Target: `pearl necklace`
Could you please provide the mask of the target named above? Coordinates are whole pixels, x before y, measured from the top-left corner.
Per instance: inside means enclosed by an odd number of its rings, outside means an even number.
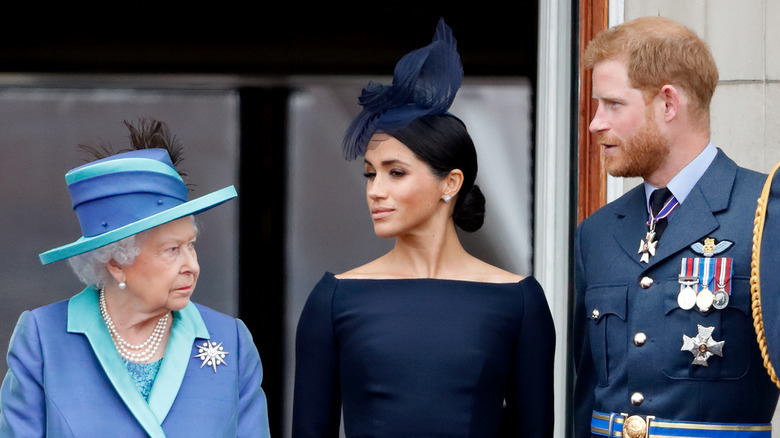
[[[129,343],[120,336],[107,310],[104,291],[101,288],[99,299],[100,312],[109,331],[116,347],[121,357],[126,360],[138,363],[144,363],[149,361],[154,355],[158,349],[164,336],[169,317],[168,313],[159,319],[153,332],[142,344],[136,345]]]

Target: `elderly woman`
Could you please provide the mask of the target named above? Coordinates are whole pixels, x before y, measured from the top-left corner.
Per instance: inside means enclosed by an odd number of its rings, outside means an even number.
[[[54,436],[59,437],[109,436],[133,437],[198,436],[222,437],[269,436],[266,400],[261,386],[262,368],[259,354],[245,325],[239,320],[191,302],[200,272],[195,249],[197,230],[192,216],[236,197],[233,186],[187,201],[187,187],[175,167],[182,149],[160,121],[143,121],[138,128],[130,124],[132,150],[101,158],[67,172],[66,180],[84,237],[40,255],[43,264],[67,259],[87,288],[70,299],[22,313],[13,335],[8,352],[9,370],[0,391],[0,437]]]
[[[325,273],[309,296],[298,322],[292,438],[336,438],[339,432],[342,415],[346,437],[551,437],[553,428],[553,362],[555,335],[552,318],[542,287],[533,277],[524,277],[488,264],[470,255],[460,244],[456,228],[469,232],[478,230],[484,222],[485,200],[475,181],[477,174],[477,153],[463,122],[447,112],[460,84],[462,69],[450,29],[441,21],[433,43],[404,56],[396,67],[392,87],[370,84],[359,101],[364,107],[345,135],[344,154],[349,160],[362,156],[367,183],[365,195],[376,235],[396,240],[391,252],[342,274]]]

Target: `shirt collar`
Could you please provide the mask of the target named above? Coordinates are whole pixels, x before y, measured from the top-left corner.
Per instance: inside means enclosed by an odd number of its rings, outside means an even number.
[[[712,162],[717,154],[717,149],[714,144],[710,141],[702,152],[676,175],[671,179],[667,185],[671,192],[681,205],[695,185],[705,172]],[[658,188],[644,181],[646,201],[649,206],[649,198],[651,193]]]

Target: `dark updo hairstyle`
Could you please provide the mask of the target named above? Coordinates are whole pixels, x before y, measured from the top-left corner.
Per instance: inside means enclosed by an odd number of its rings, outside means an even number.
[[[453,222],[464,231],[471,232],[478,230],[484,222],[485,208],[485,199],[479,187],[475,184],[478,168],[476,149],[464,123],[457,117],[447,114],[421,116],[401,128],[383,130],[404,144],[432,169],[433,173],[442,178],[456,168],[463,172],[464,180],[456,199],[453,214]]]

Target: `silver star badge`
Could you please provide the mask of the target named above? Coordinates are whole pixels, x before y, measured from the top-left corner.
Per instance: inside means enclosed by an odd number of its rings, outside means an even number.
[[[692,353],[694,358],[692,363],[695,365],[708,366],[707,360],[714,354],[723,357],[723,348],[725,341],[716,341],[711,337],[715,327],[705,327],[697,324],[698,328],[698,334],[693,338],[683,334],[683,345],[680,351],[688,351]]]
[[[198,354],[192,357],[200,358],[202,360],[201,369],[205,365],[211,366],[215,373],[217,370],[217,365],[221,364],[227,366],[227,363],[223,360],[228,352],[223,349],[221,342],[218,344],[207,339],[203,344],[198,346]]]

